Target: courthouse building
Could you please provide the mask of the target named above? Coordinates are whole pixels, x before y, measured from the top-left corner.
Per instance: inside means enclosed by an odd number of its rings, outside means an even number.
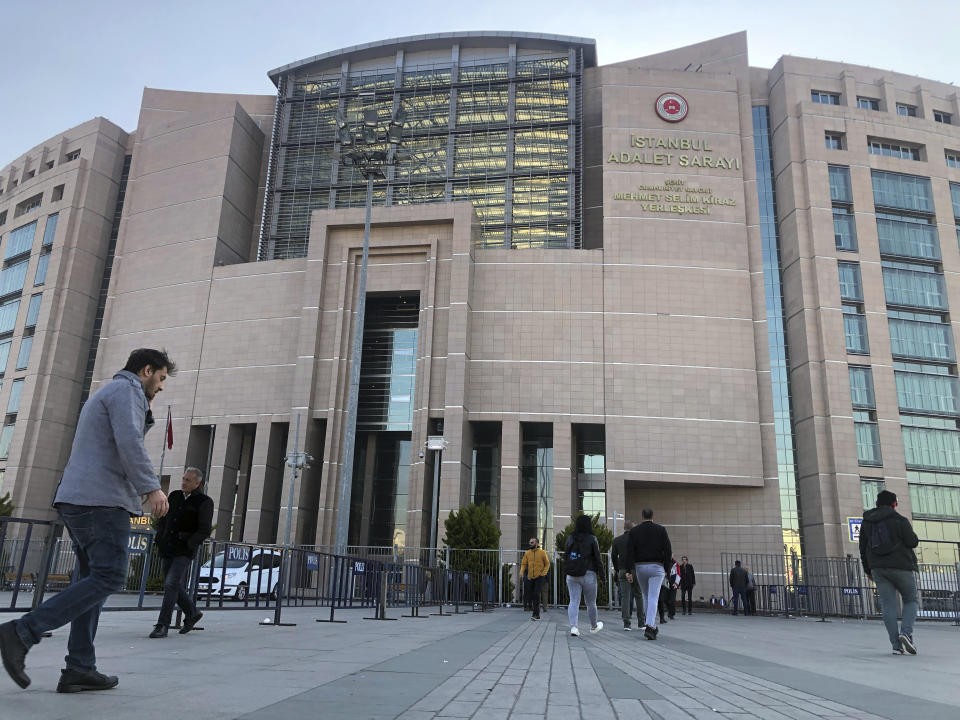
[[[403,127],[399,155],[374,184],[349,543],[426,546],[434,522],[434,463],[439,463],[439,518],[469,502],[489,503],[499,521],[504,549],[537,534],[547,547],[576,511],[599,512],[611,526],[652,506],[678,549],[700,567],[717,572],[720,551],[840,555],[857,552],[850,535],[879,488],[893,489],[921,537],[924,561],[954,561],[960,536],[960,398],[951,308],[960,306],[960,100],[953,85],[841,62],[782,57],[771,70],[749,66],[744,33],[625,62],[598,66],[594,40],[527,33],[481,32],[399,38],[328,52],[270,71],[277,94],[253,96],[146,89],[137,127],[127,132],[101,117],[62,132],[0,169],[0,341],[3,492],[11,492],[18,516],[47,517],[82,402],[115,372],[135,346],[164,347],[180,366],[153,408],[161,425],[171,406],[175,441],[161,472],[174,486],[184,464],[209,467],[217,538],[268,542],[282,536],[290,479],[283,459],[295,446],[316,458],[294,487],[294,538],[299,543],[330,545],[335,535],[367,186],[358,168],[344,163],[357,115],[373,109],[377,138],[394,122]],[[146,442],[159,470],[162,437],[155,431]],[[444,436],[442,455],[425,448],[427,437]]]

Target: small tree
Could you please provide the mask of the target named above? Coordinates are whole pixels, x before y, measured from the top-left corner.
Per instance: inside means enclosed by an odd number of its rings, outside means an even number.
[[[0,516],[12,516],[14,507],[10,497],[10,493],[9,492],[0,497]]]
[[[485,504],[480,505],[472,504],[464,507],[455,512],[451,511],[448,518],[444,521],[445,535],[441,540],[450,550],[450,569],[474,573],[479,584],[485,575],[492,577],[494,583],[501,579],[498,575],[499,559],[493,551],[498,550],[501,532],[497,526],[495,517],[490,507]],[[480,587],[475,586],[475,593],[480,593]]]

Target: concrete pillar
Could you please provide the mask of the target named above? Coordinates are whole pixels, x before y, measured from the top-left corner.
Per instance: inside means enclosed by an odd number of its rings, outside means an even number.
[[[500,484],[500,512],[501,548],[511,550],[523,548],[524,544],[519,536],[520,528],[519,518],[520,508],[520,422],[512,419],[504,419],[502,425]]]
[[[237,494],[237,483],[243,437],[243,427],[238,425],[220,424],[215,432],[211,468],[206,484],[205,492],[214,500],[215,505],[214,524],[216,528],[214,536],[219,542],[229,538],[234,501]]]
[[[572,468],[574,464],[572,436],[572,427],[569,422],[553,424],[553,510],[553,536],[571,522],[572,516],[576,510],[575,498],[576,488],[573,479],[575,472]]]
[[[257,423],[256,434],[253,450],[253,460],[247,487],[246,508],[243,537],[243,542],[258,542],[259,536],[267,461],[272,423],[268,420],[262,420]]]

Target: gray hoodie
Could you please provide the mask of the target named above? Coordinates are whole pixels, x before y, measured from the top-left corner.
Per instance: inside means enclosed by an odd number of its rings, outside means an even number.
[[[88,399],[81,412],[70,455],[53,503],[65,503],[84,506],[120,507],[134,515],[142,515],[142,496],[161,487],[144,445],[144,436],[152,425],[152,418],[148,421],[149,404],[139,378],[131,372],[121,371],[114,375],[113,379]]]

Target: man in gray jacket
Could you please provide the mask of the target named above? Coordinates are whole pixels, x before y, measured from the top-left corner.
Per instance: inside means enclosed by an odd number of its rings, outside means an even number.
[[[30,648],[39,642],[43,633],[71,623],[66,662],[56,691],[63,692],[110,689],[118,684],[118,678],[97,672],[94,642],[101,608],[108,596],[125,585],[130,517],[142,515],[142,495],[146,497],[155,518],[165,515],[169,506],[144,445],[144,436],[153,423],[150,407],[156,394],[162,391],[166,377],[175,373],[175,365],[162,350],[139,349],[132,352],[125,367],[85,403],[80,415],[70,455],[54,503],[73,541],[79,568],[77,581],[19,619],[0,625],[0,652],[5,670],[20,687],[25,688],[31,683],[25,672],[25,657]]]

